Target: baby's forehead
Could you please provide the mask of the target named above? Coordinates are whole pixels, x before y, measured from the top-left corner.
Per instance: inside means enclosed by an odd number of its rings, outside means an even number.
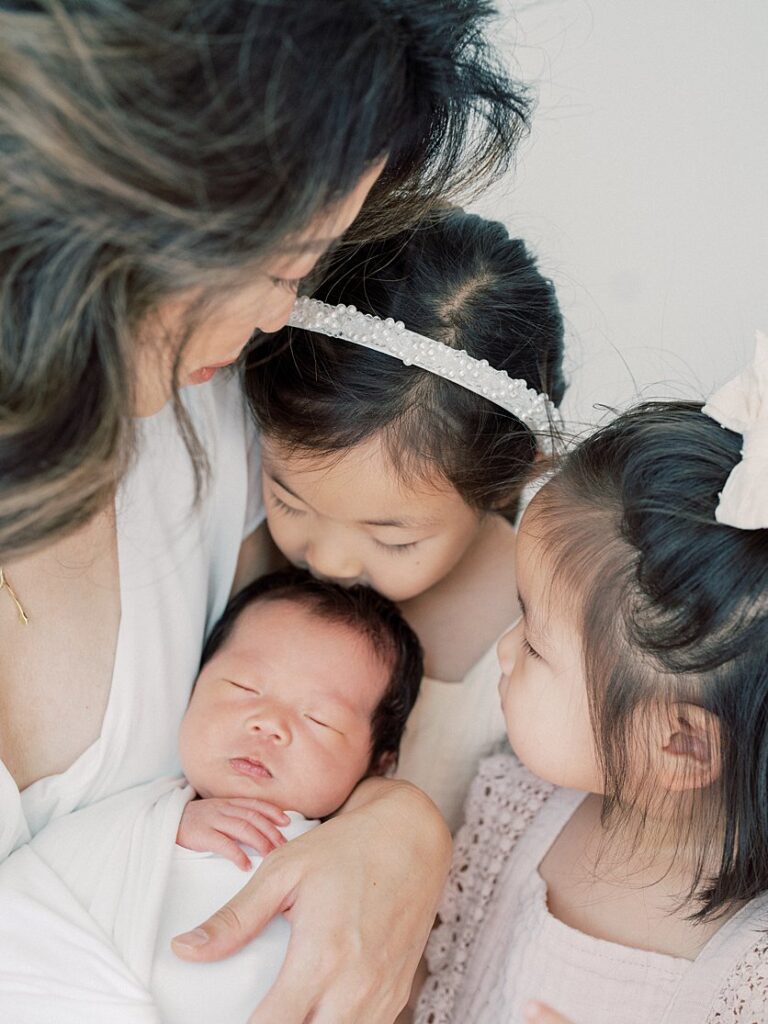
[[[280,686],[282,699],[301,701],[309,696],[336,704],[343,710],[368,717],[375,711],[389,684],[391,668],[383,635],[377,636],[370,625],[329,613],[327,609],[319,608],[299,594],[256,600],[239,613],[223,649],[239,671]]]

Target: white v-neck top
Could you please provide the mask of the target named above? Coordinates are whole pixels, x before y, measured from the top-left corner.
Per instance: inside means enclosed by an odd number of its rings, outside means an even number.
[[[0,861],[52,819],[127,788],[166,774],[179,774],[178,731],[197,671],[204,637],[223,610],[231,588],[241,541],[263,521],[256,433],[247,413],[238,376],[220,374],[209,383],[182,391],[182,397],[207,454],[211,472],[201,500],[195,505],[193,469],[169,404],[154,416],[137,421],[137,453],[116,497],[117,540],[121,609],[111,689],[99,738],[65,772],[38,780],[21,793],[4,765],[0,761]]]

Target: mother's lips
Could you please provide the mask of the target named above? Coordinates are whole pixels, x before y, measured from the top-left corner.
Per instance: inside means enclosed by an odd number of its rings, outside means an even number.
[[[266,766],[260,761],[256,759],[238,757],[230,760],[230,765],[237,773],[256,778],[273,778],[272,774]]]
[[[206,365],[191,372],[188,378],[189,383],[195,385],[208,382],[215,374],[217,370],[231,365],[236,361],[240,353],[220,362]]]

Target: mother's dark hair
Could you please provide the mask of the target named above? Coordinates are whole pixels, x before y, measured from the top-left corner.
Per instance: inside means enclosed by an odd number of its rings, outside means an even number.
[[[203,288],[201,302],[239,284],[257,261],[355,185],[366,168],[385,153],[390,159],[356,231],[367,238],[403,226],[445,192],[489,177],[505,168],[526,118],[526,97],[494,63],[480,29],[493,7],[483,0],[39,0],[0,4],[0,559],[31,549],[86,520],[108,499],[130,455],[134,341],[139,323],[163,298],[188,288]],[[177,416],[199,468],[205,463],[177,395]]]

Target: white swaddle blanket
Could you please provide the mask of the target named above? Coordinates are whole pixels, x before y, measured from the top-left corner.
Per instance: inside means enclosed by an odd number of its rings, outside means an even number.
[[[0,865],[0,1020],[19,1024],[175,1024],[175,1020],[204,1024],[243,1024],[278,973],[287,947],[289,925],[277,918],[241,953],[214,964],[188,964],[165,950],[169,936],[198,924],[242,887],[250,876],[221,858],[184,852],[174,844],[182,811],[193,792],[183,779],[164,779],[127,791],[54,821]],[[292,814],[292,824],[283,832],[291,839],[317,824]],[[194,886],[188,902],[183,898],[186,884]],[[252,856],[255,871],[263,859]]]

